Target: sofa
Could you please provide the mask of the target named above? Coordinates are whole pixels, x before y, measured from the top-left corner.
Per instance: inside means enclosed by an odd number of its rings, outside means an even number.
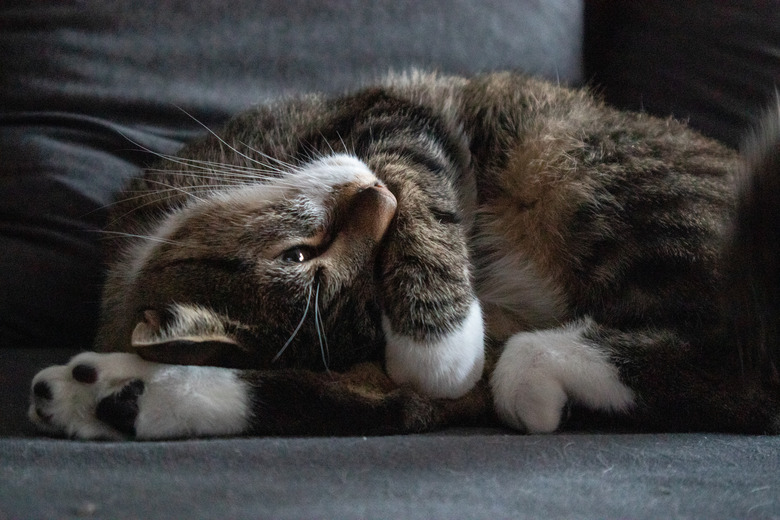
[[[215,128],[231,114],[256,103],[309,90],[337,92],[390,71],[415,66],[462,74],[499,69],[518,69],[572,86],[588,85],[615,106],[682,118],[703,132],[736,147],[780,84],[780,1],[712,0],[620,2],[605,0],[379,0],[373,3],[356,0],[229,0],[225,1],[5,0],[0,7],[0,520],[44,518],[661,518],[770,518],[780,516],[780,438],[709,433],[655,434],[638,432],[574,431],[534,437],[495,427],[450,428],[426,434],[382,437],[205,439],[159,442],[88,442],[46,437],[35,431],[26,419],[30,379],[39,370],[89,348],[96,325],[103,268],[100,257],[101,230],[114,193],[153,158],[149,152],[172,153],[205,130],[194,119]]]

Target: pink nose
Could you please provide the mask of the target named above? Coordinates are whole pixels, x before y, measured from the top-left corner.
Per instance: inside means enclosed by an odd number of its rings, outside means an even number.
[[[350,202],[348,212],[345,216],[342,232],[351,235],[358,234],[366,238],[370,238],[377,242],[381,240],[394,217],[397,205],[397,199],[384,184],[378,183],[356,193]]]

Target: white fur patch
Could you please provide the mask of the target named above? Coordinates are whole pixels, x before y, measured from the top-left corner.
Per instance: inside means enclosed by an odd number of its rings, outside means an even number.
[[[136,436],[140,439],[153,439],[189,436],[205,436],[238,434],[246,429],[251,412],[249,389],[234,370],[216,367],[174,366],[148,362],[133,354],[120,353],[102,354],[87,352],[76,356],[66,365],[49,367],[38,373],[33,380],[33,385],[44,380],[51,391],[51,399],[33,399],[29,412],[30,419],[43,429],[81,439],[120,439],[124,436],[96,418],[95,409],[102,399],[118,392],[129,382],[138,379],[144,382],[144,391],[138,398],[138,415],[135,422]],[[97,380],[89,384],[76,381],[72,376],[73,368],[78,365],[87,365],[96,368]]]
[[[246,428],[251,411],[248,385],[237,377],[237,371],[218,367],[178,366],[159,365],[145,381],[146,390],[139,398],[139,413],[136,423],[136,436],[141,439],[193,436],[230,435],[242,433]]]
[[[479,303],[474,301],[465,320],[456,330],[433,342],[418,342],[413,339],[396,333],[392,330],[388,319],[383,316],[383,327],[386,338],[386,365],[389,376],[398,384],[409,384],[417,390],[432,397],[451,398],[460,397],[473,387],[481,377],[484,365],[484,328]]]
[[[478,215],[476,227],[478,231],[470,242],[471,250],[480,252],[475,279],[475,288],[480,300],[484,305],[491,337],[508,337],[519,330],[528,330],[552,327],[562,322],[567,314],[568,306],[563,290],[550,278],[542,274],[531,258],[508,237],[494,229],[504,230],[498,218],[483,211]],[[494,318],[491,314],[493,309],[498,309],[502,315],[506,315],[508,323],[499,330],[494,330]]]
[[[625,411],[634,404],[634,393],[620,381],[617,368],[606,358],[605,354],[582,338],[590,322],[584,321],[556,329],[516,334],[508,340],[491,378],[495,407],[499,416],[507,425],[533,433],[552,432],[558,428],[564,406],[569,399],[595,410],[612,411]]]
[[[565,316],[567,306],[561,289],[555,285],[553,281],[540,275],[532,262],[520,252],[511,250],[503,254],[488,258],[477,274],[476,288],[480,301],[494,305],[517,316],[523,325],[532,328],[549,327]],[[478,251],[482,250],[479,242],[475,240],[472,247]]]
[[[319,205],[323,205],[325,197],[336,187],[347,184],[354,184],[370,186],[379,181],[365,163],[353,156],[346,154],[335,154],[308,163],[294,173],[288,180],[292,188]]]

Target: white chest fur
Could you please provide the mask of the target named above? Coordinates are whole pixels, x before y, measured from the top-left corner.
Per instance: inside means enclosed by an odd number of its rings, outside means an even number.
[[[509,243],[509,237],[481,226],[470,243],[476,267],[475,288],[482,306],[488,336],[498,340],[505,340],[514,333],[527,330],[547,328],[558,324],[565,320],[567,313],[567,305],[563,292],[552,279],[544,275],[531,258],[518,245]]]

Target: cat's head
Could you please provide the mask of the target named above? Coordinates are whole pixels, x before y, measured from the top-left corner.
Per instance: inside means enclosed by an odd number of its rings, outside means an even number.
[[[100,340],[104,349],[130,348],[148,359],[168,362],[261,368],[276,367],[337,368],[377,356],[381,352],[382,336],[374,276],[375,256],[395,214],[396,199],[362,162],[346,154],[317,159],[265,184],[246,185],[194,197],[191,201],[166,215],[111,271],[106,287]]]

